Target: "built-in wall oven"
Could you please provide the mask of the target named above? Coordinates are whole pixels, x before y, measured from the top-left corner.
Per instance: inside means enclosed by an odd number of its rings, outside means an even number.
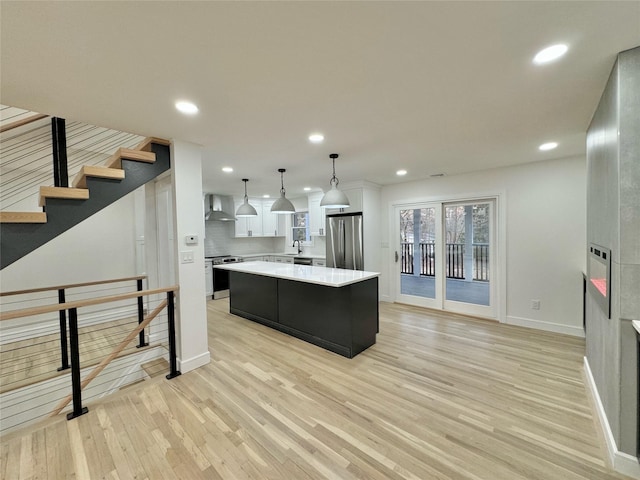
[[[215,265],[223,265],[229,263],[241,262],[243,261],[242,257],[227,255],[222,256],[211,257],[213,267],[213,299],[225,298],[229,296],[229,270],[217,269]]]

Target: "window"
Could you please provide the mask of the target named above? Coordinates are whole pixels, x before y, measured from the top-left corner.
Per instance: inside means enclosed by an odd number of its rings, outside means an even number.
[[[298,240],[302,243],[309,243],[311,240],[310,235],[309,216],[308,212],[297,212],[292,215],[292,237],[293,241]]]

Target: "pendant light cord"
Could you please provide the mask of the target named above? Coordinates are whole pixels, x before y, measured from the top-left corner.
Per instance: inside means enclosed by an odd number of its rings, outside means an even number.
[[[339,180],[335,173],[335,159],[338,158],[338,154],[332,154],[331,153],[330,158],[332,158],[333,166],[333,174],[330,180],[330,185],[334,185],[334,182],[337,189],[339,182]]]
[[[248,203],[247,186],[248,179],[242,179],[242,180],[244,183],[244,188],[245,192],[244,193],[244,197],[245,203]]]
[[[283,195],[287,194],[286,193],[283,182],[283,175],[284,171],[282,170],[280,171],[281,177],[281,188],[280,193]]]

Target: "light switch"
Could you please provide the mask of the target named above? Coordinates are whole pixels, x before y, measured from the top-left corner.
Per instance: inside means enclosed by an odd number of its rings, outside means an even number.
[[[182,265],[183,264],[190,263],[194,263],[194,252],[192,251],[182,251],[181,253],[180,251],[181,257],[180,256]]]

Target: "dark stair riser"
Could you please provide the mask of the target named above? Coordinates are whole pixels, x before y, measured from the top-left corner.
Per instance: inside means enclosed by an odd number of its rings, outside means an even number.
[[[105,179],[94,177],[87,177],[87,185],[90,195],[89,200],[47,199],[45,208],[48,221],[44,224],[1,224],[0,229],[0,260],[2,269],[18,260],[89,217],[155,178],[170,168],[170,153],[169,146],[152,144],[152,150],[156,155],[156,161],[152,163],[139,162],[123,159],[121,163],[126,177],[122,180]]]

